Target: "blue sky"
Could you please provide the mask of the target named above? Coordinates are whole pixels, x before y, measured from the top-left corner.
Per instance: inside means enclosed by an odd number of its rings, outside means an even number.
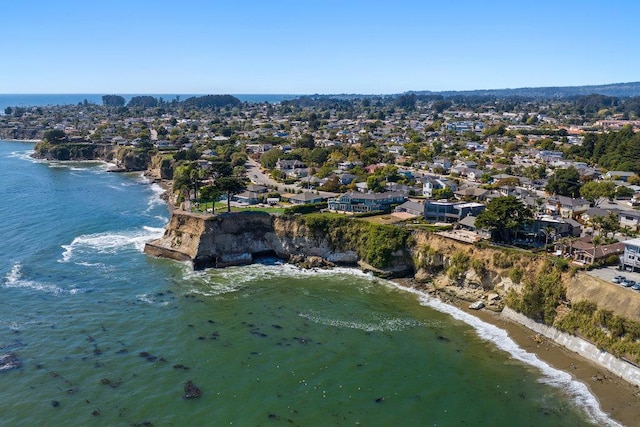
[[[293,94],[336,93],[386,94],[415,90],[456,90],[597,84],[640,81],[640,33],[637,29],[640,3],[632,0],[614,2],[561,0],[549,1],[423,1],[331,0],[314,1],[194,0],[172,1],[161,0],[59,1],[23,0],[1,2],[0,17],[2,32],[0,74],[0,93],[289,93]]]

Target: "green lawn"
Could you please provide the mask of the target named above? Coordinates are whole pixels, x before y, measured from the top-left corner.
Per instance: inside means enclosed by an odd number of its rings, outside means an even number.
[[[272,214],[280,214],[280,215],[284,213],[285,208],[281,207],[260,207],[254,206],[243,208],[236,207],[232,206],[231,208],[231,212],[253,211],[266,212]],[[202,213],[207,212],[207,209],[212,209],[212,205],[211,201],[206,203],[200,203],[198,207],[192,206],[191,212]],[[221,213],[227,211],[227,202],[215,202],[215,213]]]

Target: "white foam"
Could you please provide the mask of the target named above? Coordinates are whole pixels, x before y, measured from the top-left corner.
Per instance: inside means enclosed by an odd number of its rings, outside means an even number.
[[[509,336],[506,331],[483,321],[474,316],[416,289],[404,287],[392,282],[387,283],[401,290],[410,292],[417,295],[421,304],[446,314],[473,327],[479,337],[484,340],[491,342],[500,349],[507,352],[516,360],[537,368],[544,376],[541,382],[557,387],[563,390],[577,402],[593,420],[600,424],[612,426],[620,426],[620,424],[613,420],[601,410],[597,398],[591,393],[586,385],[572,378],[570,374],[556,369],[537,358],[535,354],[528,352],[517,345]]]
[[[35,150],[28,150],[26,151],[15,151],[10,153],[9,157],[16,158],[34,163],[45,163],[48,161],[44,159],[40,159],[32,157],[32,156],[35,152]]]
[[[136,298],[140,301],[150,305],[154,305],[165,306],[169,304],[169,302],[167,301],[157,302],[153,297],[148,294],[139,294],[141,295],[136,295]]]
[[[153,182],[150,187],[152,194],[148,200],[147,204],[147,208],[145,213],[149,213],[153,209],[157,207],[165,204],[165,202],[162,198],[162,195],[167,191],[159,185]]]
[[[421,322],[411,319],[392,318],[382,319],[377,322],[367,322],[339,319],[331,318],[316,314],[299,313],[298,316],[319,324],[341,328],[345,328],[362,330],[368,332],[377,332],[400,331],[413,327],[422,326]]]
[[[197,281],[215,288],[214,295],[229,292],[240,289],[244,284],[267,279],[267,280],[280,277],[294,278],[315,277],[327,276],[332,278],[333,283],[344,283],[351,286],[350,276],[367,278],[371,282],[364,282],[373,284],[375,277],[358,269],[350,268],[319,269],[313,270],[300,268],[290,264],[278,263],[273,265],[256,264],[218,269],[209,269],[197,271],[184,267],[184,281]]]
[[[77,236],[69,245],[62,245],[64,251],[59,262],[69,262],[76,252],[90,252],[104,254],[112,254],[125,249],[134,249],[142,252],[147,241],[161,237],[164,233],[164,228],[159,228],[144,226],[142,229],[122,232],[107,232]]]
[[[23,279],[22,271],[22,265],[19,263],[15,263],[5,277],[3,288],[22,288],[52,294],[57,296],[66,293],[74,295],[82,290],[80,289],[74,288],[66,290],[58,286],[34,281],[27,280]]]

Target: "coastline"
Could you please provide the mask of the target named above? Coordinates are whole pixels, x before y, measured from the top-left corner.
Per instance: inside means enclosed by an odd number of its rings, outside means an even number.
[[[585,385],[598,402],[601,411],[605,413],[613,420],[626,426],[635,425],[640,417],[640,408],[637,404],[640,393],[640,387],[623,379],[596,362],[588,359],[549,339],[535,332],[524,325],[504,316],[499,312],[494,312],[486,309],[474,310],[468,308],[468,301],[449,299],[445,301],[441,298],[416,287],[410,279],[396,279],[392,281],[400,290],[407,291],[437,299],[448,306],[453,307],[488,324],[492,325],[506,332],[511,339],[523,350],[534,355],[540,360],[552,367],[568,374],[575,380]]]
[[[598,402],[600,410],[612,420],[626,426],[635,425],[640,417],[640,407],[636,404],[640,396],[640,387],[629,382],[610,372],[607,368],[572,351],[548,338],[542,336],[524,325],[504,316],[499,312],[495,312],[487,309],[473,310],[468,308],[469,302],[457,299],[449,294],[446,299],[441,296],[427,291],[411,279],[391,279],[398,289],[430,297],[502,330],[523,350],[534,355],[540,360],[545,362],[553,368],[566,373],[573,379],[585,385]],[[170,184],[154,176],[147,171],[141,172],[143,176],[163,189],[166,198],[171,189]],[[173,205],[163,197],[169,212],[173,210]],[[18,142],[35,142],[31,141],[19,140]],[[97,160],[104,163],[109,162]]]
[[[28,139],[16,139],[4,138],[0,138],[0,141],[9,142],[13,142],[32,143],[37,143],[42,141],[39,139],[30,140]]]

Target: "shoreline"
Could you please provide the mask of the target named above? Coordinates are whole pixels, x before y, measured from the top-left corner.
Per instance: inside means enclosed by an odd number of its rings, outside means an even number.
[[[640,393],[640,387],[629,382],[612,373],[606,368],[537,333],[526,326],[504,316],[499,312],[495,312],[487,309],[473,310],[468,308],[469,302],[450,296],[446,300],[440,295],[429,292],[417,284],[411,279],[392,279],[391,282],[395,284],[400,290],[428,296],[502,330],[523,350],[534,355],[539,359],[553,368],[566,373],[573,379],[585,385],[598,402],[600,410],[606,414],[610,419],[626,426],[634,425],[640,417],[640,408],[637,404]],[[161,187],[166,193],[170,191],[170,185],[166,182],[148,175],[143,171],[141,175]],[[165,200],[167,208],[171,213],[173,205]],[[110,163],[94,159],[88,162],[95,162]],[[16,140],[15,142],[38,142],[36,141]],[[539,369],[535,366],[530,365],[532,369]]]
[[[430,297],[502,330],[523,350],[533,355],[553,368],[566,373],[574,380],[586,386],[589,391],[595,398],[599,405],[599,409],[603,412],[612,420],[626,426],[635,425],[640,417],[640,408],[637,404],[640,397],[640,387],[625,380],[594,361],[590,360],[517,322],[502,315],[502,313],[485,309],[473,310],[468,308],[469,303],[452,297],[446,301],[439,296],[417,288],[411,279],[396,279],[391,281],[401,290]]]
[[[14,142],[33,143],[37,143],[42,141],[39,139],[32,140],[24,139],[14,139],[4,138],[0,138],[0,141],[9,142]]]

